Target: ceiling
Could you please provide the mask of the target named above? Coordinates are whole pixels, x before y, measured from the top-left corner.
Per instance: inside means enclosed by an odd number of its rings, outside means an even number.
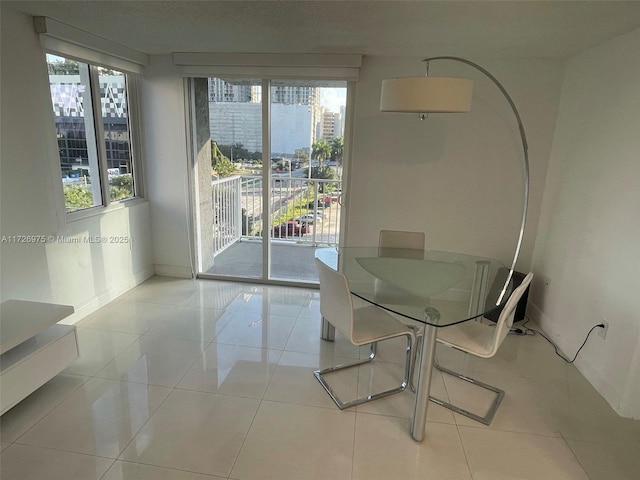
[[[354,53],[368,55],[417,57],[438,54],[451,54],[488,57],[567,57],[640,26],[640,1],[457,1],[278,1],[162,1],[150,0],[104,1],[20,0],[1,3],[30,14],[46,16],[149,54],[163,54],[177,52],[318,53]]]

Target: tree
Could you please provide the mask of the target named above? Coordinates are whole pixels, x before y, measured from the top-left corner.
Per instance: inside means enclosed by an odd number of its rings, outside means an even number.
[[[251,159],[251,153],[246,149],[242,143],[236,143],[232,145],[219,145],[219,148],[223,155],[232,160],[232,161],[240,159]]]
[[[72,60],[66,59],[63,61],[50,61],[47,63],[48,67],[48,73],[51,75],[79,75],[79,62]]]
[[[339,163],[337,164],[342,164],[344,145],[344,141],[343,136],[332,139],[331,144],[331,159]]]
[[[328,166],[321,167],[311,167],[311,174],[310,178],[321,179],[326,179],[330,180],[337,179],[338,176],[334,169]]]
[[[132,174],[121,174],[123,175],[109,176],[109,185],[111,186],[110,193],[110,197],[112,201],[115,201],[133,197],[133,189]]]
[[[98,66],[98,69],[99,75],[103,75],[118,76],[122,75],[122,73],[116,70],[109,68]]]
[[[64,186],[63,190],[65,199],[65,204],[68,212],[80,209],[89,208],[93,206],[93,199],[92,192],[85,185],[75,185],[71,186]]]
[[[303,161],[304,161],[308,160],[308,156],[307,152],[303,149],[296,149],[294,153],[294,160]]]
[[[322,162],[331,156],[331,145],[325,140],[315,140],[312,145],[312,150],[311,157],[318,160],[320,169],[323,167]]]
[[[235,167],[231,161],[220,151],[216,142],[211,139],[211,155],[212,167],[217,173],[218,177],[226,177],[231,175],[236,171]]]

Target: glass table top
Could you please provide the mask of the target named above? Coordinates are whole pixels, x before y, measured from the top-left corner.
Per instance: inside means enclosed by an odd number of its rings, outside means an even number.
[[[345,247],[341,248],[322,248],[316,250],[316,257],[325,264],[337,269],[347,277],[352,294],[366,302],[373,304],[411,320],[439,327],[460,323],[495,312],[505,304],[511,291],[511,283],[504,289],[510,270],[496,259],[442,251],[363,247]]]

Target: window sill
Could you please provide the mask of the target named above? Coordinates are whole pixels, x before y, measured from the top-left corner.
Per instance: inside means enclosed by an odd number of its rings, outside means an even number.
[[[103,206],[97,206],[74,212],[66,213],[67,223],[72,223],[93,217],[106,215],[107,214],[124,209],[133,207],[147,202],[146,198],[140,197],[114,202],[105,207]]]

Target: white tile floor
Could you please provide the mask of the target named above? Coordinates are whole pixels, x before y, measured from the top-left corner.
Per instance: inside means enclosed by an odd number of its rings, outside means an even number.
[[[78,324],[81,356],[74,364],[2,417],[0,479],[5,480],[83,480],[326,479],[444,479],[636,480],[640,479],[640,422],[618,417],[573,366],[563,363],[542,338],[509,336],[494,359],[480,361],[443,348],[438,353],[441,363],[506,389],[506,397],[492,425],[488,428],[431,403],[423,443],[413,442],[408,432],[413,396],[409,391],[346,411],[338,411],[311,373],[316,368],[347,361],[365,354],[339,336],[334,344],[320,341],[319,291],[211,281],[191,281],[155,277]],[[401,374],[403,358],[401,344],[380,345],[378,364],[340,373],[331,380],[339,395],[349,397],[386,386]],[[434,394],[480,410],[488,401],[480,391],[438,373],[434,377]]]

